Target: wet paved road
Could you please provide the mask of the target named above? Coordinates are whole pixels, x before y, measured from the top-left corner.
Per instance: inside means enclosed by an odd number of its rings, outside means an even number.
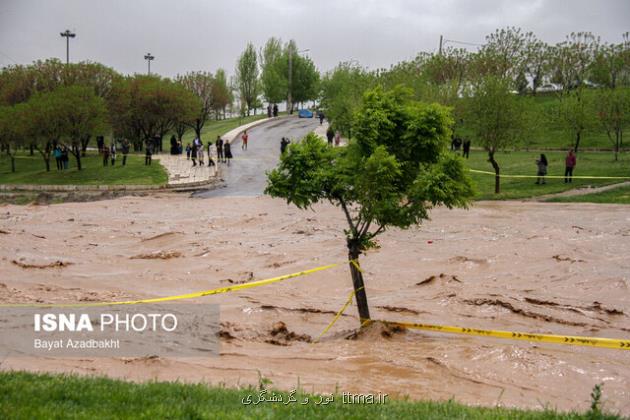
[[[246,151],[241,150],[241,141],[240,136],[232,142],[232,153],[234,157],[229,168],[222,163],[222,177],[225,181],[225,186],[213,190],[194,193],[194,197],[204,198],[222,196],[253,196],[262,194],[266,185],[266,177],[265,172],[275,167],[278,163],[280,152],[280,142],[282,137],[289,137],[293,143],[315,129],[320,122],[316,119],[300,119],[296,117],[284,118],[257,126],[248,131],[249,136],[248,147]]]

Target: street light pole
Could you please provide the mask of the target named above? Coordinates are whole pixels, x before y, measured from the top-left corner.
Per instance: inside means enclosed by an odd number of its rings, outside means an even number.
[[[152,53],[147,53],[144,57],[145,61],[146,59],[148,63],[148,75],[150,75],[150,64],[152,60],[154,60],[155,57],[150,54]]]
[[[69,30],[65,30],[67,31],[60,33],[61,36],[66,38],[67,42],[67,64],[69,64],[69,40],[70,38],[74,38],[77,35]]]
[[[288,63],[289,67],[288,72],[288,85],[289,89],[288,94],[288,102],[287,107],[288,107],[287,111],[291,114],[293,113],[292,92],[292,57],[294,53],[293,50],[293,43],[289,43],[289,51]],[[310,51],[310,49],[304,49],[306,50],[297,51],[298,54]]]
[[[288,95],[287,112],[291,115],[293,111],[292,96],[292,66],[293,44],[291,43],[289,44],[288,71]]]

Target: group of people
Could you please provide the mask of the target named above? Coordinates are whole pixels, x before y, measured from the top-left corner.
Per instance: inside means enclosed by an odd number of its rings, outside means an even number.
[[[116,140],[113,140],[110,146],[108,146],[103,143],[98,142],[99,146],[99,153],[102,157],[103,166],[107,166],[109,165],[114,166],[116,161],[118,148],[117,147]],[[122,166],[125,166],[130,149],[130,143],[128,139],[124,138],[120,141],[120,149],[122,156]]]
[[[270,103],[267,107],[267,114],[268,118],[275,117],[279,116],[278,115],[278,107],[275,103],[273,106],[273,108]]]
[[[193,144],[187,144],[186,149],[187,160],[192,160],[193,164],[192,166],[204,166],[204,162],[205,152],[203,143],[198,137],[194,139]],[[215,144],[218,163],[226,163],[230,166],[230,161],[233,157],[231,150],[231,146],[229,141],[225,141],[218,135]],[[214,166],[215,164],[212,158],[212,143],[209,141],[206,147],[207,151],[208,162],[207,166]]]
[[[472,142],[468,139],[462,139],[458,137],[454,136],[451,141],[451,151],[459,152],[460,148],[462,149],[462,156],[468,159],[469,158],[471,143]]]
[[[576,165],[576,156],[573,149],[570,149],[567,154],[565,158],[565,164],[564,183],[571,183],[572,181],[573,171]],[[545,176],[547,175],[548,165],[548,161],[545,154],[541,154],[539,159],[535,161],[538,168],[537,174],[537,178],[536,185],[546,184]]]
[[[64,145],[56,144],[53,150],[53,156],[55,157],[57,170],[68,170],[69,155],[68,148]]]
[[[175,137],[175,135],[172,135],[170,139],[170,154],[173,155],[179,155],[183,153],[183,151],[182,142]]]

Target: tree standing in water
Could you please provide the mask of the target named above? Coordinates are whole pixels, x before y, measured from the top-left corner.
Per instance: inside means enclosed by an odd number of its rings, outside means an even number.
[[[399,87],[386,93],[379,88],[365,92],[363,105],[355,116],[352,140],[347,147],[331,148],[314,134],[307,135],[301,142],[290,147],[282,156],[278,167],[268,173],[268,184],[265,192],[271,196],[284,198],[302,210],[322,201],[328,201],[342,210],[349,226],[345,229],[349,266],[361,321],[371,319],[363,276],[359,266],[359,254],[375,246],[374,238],[391,226],[404,229],[428,219],[428,210],[434,205],[444,205],[449,208],[466,206],[474,194],[471,182],[465,171],[460,157],[446,153],[453,123],[448,108],[435,104],[429,105],[411,100],[411,92]]]

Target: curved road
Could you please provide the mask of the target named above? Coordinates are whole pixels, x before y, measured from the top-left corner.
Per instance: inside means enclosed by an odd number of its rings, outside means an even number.
[[[204,198],[222,196],[244,196],[261,195],[266,185],[266,171],[274,168],[279,161],[280,149],[280,142],[282,137],[288,137],[293,142],[297,141],[316,128],[319,123],[318,119],[300,119],[296,117],[288,117],[268,122],[255,127],[248,131],[249,138],[247,151],[241,150],[241,141],[240,136],[231,143],[234,158],[229,167],[225,164],[221,164],[222,177],[225,182],[224,186],[208,191],[204,191],[193,194],[194,197]]]

